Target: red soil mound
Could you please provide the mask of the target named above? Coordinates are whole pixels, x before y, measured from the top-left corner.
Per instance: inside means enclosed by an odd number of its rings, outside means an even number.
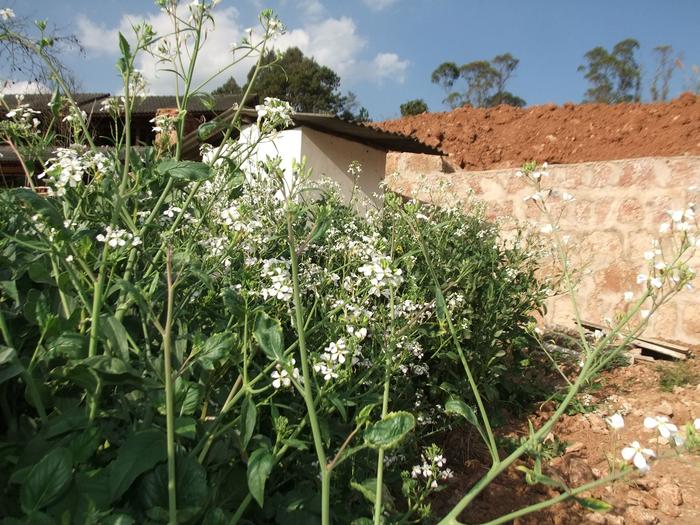
[[[413,136],[425,143],[439,148],[447,154],[454,165],[466,169],[489,169],[517,167],[530,160],[560,164],[653,156],[700,155],[700,97],[687,93],[668,103],[644,104],[573,104],[536,106],[524,109],[507,106],[485,109],[465,107],[444,113],[431,113],[374,124],[381,129]]]

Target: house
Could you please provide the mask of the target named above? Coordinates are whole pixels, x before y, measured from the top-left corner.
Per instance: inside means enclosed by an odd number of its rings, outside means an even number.
[[[387,151],[441,155],[440,151],[410,137],[343,120],[331,115],[294,113],[292,127],[279,132],[274,139],[259,144],[254,154],[254,160],[264,160],[268,157],[280,156],[286,175],[291,178],[293,163],[306,159],[306,166],[311,169],[313,178],[328,177],[338,184],[344,196],[349,199],[355,184],[355,178],[347,173],[350,163],[357,160],[363,169],[357,180],[358,188],[370,199],[382,192],[380,185],[385,175]],[[216,145],[222,138],[221,128],[234,117],[240,97],[233,95],[214,96],[208,105],[199,99],[193,99],[188,108],[186,127],[187,133],[183,141],[183,157],[197,159],[202,141],[197,130],[201,124],[213,121],[219,123],[219,128],[211,131],[205,142]],[[135,144],[152,144],[156,136],[151,120],[156,114],[176,107],[175,96],[148,96],[138,101],[132,114],[132,138]],[[109,114],[101,110],[101,104],[111,96],[105,93],[73,95],[79,107],[87,113],[91,132],[97,145],[108,146],[113,122]],[[18,158],[8,146],[0,146],[0,185],[23,185],[24,174]],[[245,108],[239,112],[243,129],[239,141],[246,142],[253,140],[253,125],[257,120],[257,111]],[[26,95],[24,102],[35,108],[47,108],[51,95]],[[247,102],[254,104],[257,99],[248,97]]]

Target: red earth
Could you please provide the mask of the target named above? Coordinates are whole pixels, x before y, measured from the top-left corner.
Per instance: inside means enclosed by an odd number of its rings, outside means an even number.
[[[559,106],[553,104],[521,108],[502,106],[488,109],[465,107],[442,113],[430,113],[372,124],[378,128],[411,136],[444,152],[455,167],[472,170],[511,168],[532,160],[559,164],[655,156],[700,155],[700,97],[686,93],[669,102],[648,104],[636,103],[610,105],[602,104],[566,104]]]

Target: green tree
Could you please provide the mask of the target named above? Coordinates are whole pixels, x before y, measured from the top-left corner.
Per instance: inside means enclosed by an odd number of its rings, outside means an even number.
[[[293,46],[280,54],[271,51],[263,59],[263,69],[259,72],[255,81],[255,92],[260,99],[267,97],[275,97],[289,102],[296,112],[318,113],[338,115],[347,120],[369,121],[369,115],[366,109],[360,106],[355,95],[351,92],[344,96],[340,91],[340,77],[330,68],[320,65],[312,58],[305,56],[299,48]],[[212,94],[235,94],[246,90],[252,79],[254,69],[250,69],[246,84],[241,88],[234,78],[230,78],[221,86],[214,90]]]
[[[675,68],[679,63],[679,57],[673,57],[674,51],[672,45],[661,45],[653,49],[656,61],[656,68],[650,89],[652,101],[666,101],[668,98],[671,79]]]
[[[615,103],[639,101],[641,93],[641,69],[636,57],[636,53],[640,46],[637,40],[629,38],[616,43],[611,52],[599,46],[588,51],[584,56],[588,64],[579,66],[578,71],[585,73],[585,77],[591,85],[585,94],[584,102]]]
[[[243,90],[234,77],[230,77],[226,82],[217,88],[212,91],[212,95],[235,94],[242,94]]]
[[[443,102],[454,108],[466,104],[476,107],[492,107],[500,104],[504,104],[522,107],[527,103],[521,98],[514,95],[506,90],[506,85],[519,63],[519,60],[509,53],[495,56],[491,61],[482,60],[470,62],[458,67],[454,62],[445,62],[433,71],[431,78],[432,82],[440,85],[446,90],[447,95]],[[466,88],[462,91],[451,91],[456,82],[461,78],[466,82]]]
[[[428,107],[426,103],[423,99],[414,99],[406,102],[400,105],[401,117],[417,115],[428,112]]]

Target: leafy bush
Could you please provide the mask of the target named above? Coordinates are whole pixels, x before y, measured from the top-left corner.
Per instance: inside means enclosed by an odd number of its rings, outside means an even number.
[[[39,124],[44,134],[27,133],[35,114],[23,106],[2,129],[19,149],[29,153],[27,182],[46,184],[47,197],[25,187],[0,193],[0,297],[0,398],[4,424],[0,444],[0,506],[9,521],[92,523],[235,523],[247,518],[272,523],[310,523],[328,519],[330,504],[339,523],[373,513],[407,517],[429,515],[428,494],[451,475],[437,446],[428,447],[424,437],[448,427],[441,407],[461,401],[457,413],[469,414],[475,400],[455,354],[448,316],[488,401],[495,402],[528,343],[532,312],[541,307],[545,292],[534,275],[536,260],[527,249],[499,242],[497,228],[476,211],[472,214],[432,208],[387,195],[382,207],[361,218],[330,184],[312,184],[303,165],[289,178],[274,159],[259,165],[249,160],[250,148],[230,138],[240,131],[239,115],[218,124],[226,134],[221,146],[202,145],[202,162],[181,160],[185,112],[155,120],[160,133],[154,145],[133,149],[127,134],[129,114],[141,80],[133,68],[134,54],[156,43],[154,32],[146,25],[137,27],[136,45],[120,38],[126,97],[105,103],[115,122],[114,148],[94,148],[80,113],[66,92],[54,95],[55,117]],[[257,108],[261,141],[291,122],[289,104],[270,99]],[[204,31],[210,8],[191,6],[193,34]],[[268,12],[261,19],[268,38],[278,30],[280,23]],[[34,153],[60,142],[73,145],[56,150],[47,162]],[[265,42],[243,45],[265,56]],[[71,116],[69,131],[56,128],[64,115]],[[30,170],[36,161],[42,171],[37,177]],[[194,92],[184,92],[182,108]]]

